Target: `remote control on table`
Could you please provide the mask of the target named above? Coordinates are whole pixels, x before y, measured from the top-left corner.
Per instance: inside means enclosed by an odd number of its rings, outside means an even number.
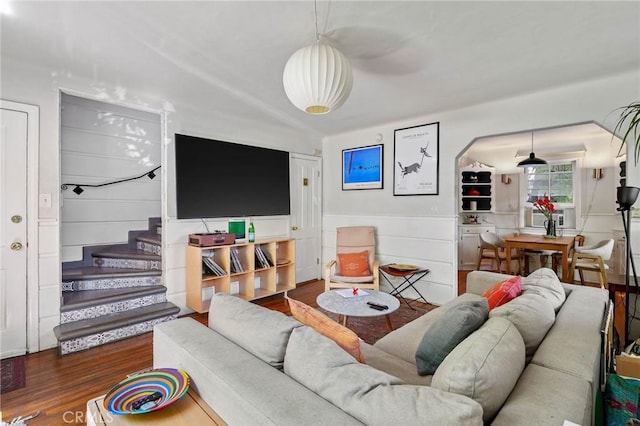
[[[387,310],[388,308],[388,306],[387,305],[383,305],[372,302],[367,302],[367,304],[371,307],[375,309],[382,310]]]

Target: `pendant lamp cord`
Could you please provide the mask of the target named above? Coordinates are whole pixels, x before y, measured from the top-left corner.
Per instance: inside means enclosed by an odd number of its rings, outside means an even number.
[[[531,144],[531,150],[532,154],[534,152],[533,145],[534,134],[532,131]]]
[[[319,44],[320,38],[320,37],[318,29],[318,21],[317,4],[317,0],[314,0],[314,1],[315,22],[316,40]]]

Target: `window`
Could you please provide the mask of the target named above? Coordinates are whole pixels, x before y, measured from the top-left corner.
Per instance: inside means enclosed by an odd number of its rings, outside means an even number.
[[[524,169],[526,184],[526,190],[528,195],[527,202],[532,203],[548,195],[552,203],[571,205],[575,205],[574,190],[574,173],[576,169],[576,161],[569,162],[561,162],[542,166],[528,167]]]

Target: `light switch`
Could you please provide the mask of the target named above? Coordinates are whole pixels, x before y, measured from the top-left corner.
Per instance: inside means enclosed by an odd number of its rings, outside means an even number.
[[[49,193],[43,193],[39,194],[39,207],[42,208],[51,208],[52,206],[51,194]]]

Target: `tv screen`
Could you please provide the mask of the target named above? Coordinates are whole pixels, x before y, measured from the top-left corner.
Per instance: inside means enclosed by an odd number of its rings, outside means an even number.
[[[290,213],[289,152],[196,137],[179,134],[175,134],[175,151],[177,219],[250,216],[286,215]]]

